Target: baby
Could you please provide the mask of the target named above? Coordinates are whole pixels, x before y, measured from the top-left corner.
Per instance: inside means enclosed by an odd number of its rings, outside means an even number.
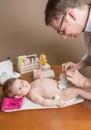
[[[5,95],[5,96],[10,97],[18,98],[23,96],[27,96],[29,99],[38,104],[49,107],[53,106],[57,106],[62,107],[65,103],[71,99],[75,98],[76,96],[80,96],[86,99],[91,99],[91,93],[85,90],[75,87],[72,86],[65,89],[60,89],[58,86],[58,81],[52,79],[44,78],[38,79],[34,81],[29,84],[27,81],[19,79],[13,78],[9,79],[3,84],[3,91]]]

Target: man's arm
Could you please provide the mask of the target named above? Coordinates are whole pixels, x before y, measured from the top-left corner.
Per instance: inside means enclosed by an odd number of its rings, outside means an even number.
[[[82,68],[84,68],[90,66],[91,66],[91,56],[90,56],[87,54],[85,54],[82,58],[81,62],[79,63]]]

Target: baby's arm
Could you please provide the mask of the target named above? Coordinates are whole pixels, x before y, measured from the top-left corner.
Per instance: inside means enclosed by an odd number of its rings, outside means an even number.
[[[35,92],[31,92],[30,97],[31,100],[36,103],[47,107],[58,106],[60,106],[58,105],[62,103],[58,103],[62,101],[55,99],[46,99],[44,98],[40,95]]]

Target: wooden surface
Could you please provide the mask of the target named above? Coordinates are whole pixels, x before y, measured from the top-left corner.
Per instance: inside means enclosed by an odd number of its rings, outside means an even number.
[[[0,130],[91,130],[91,101],[87,101],[87,100],[82,103],[67,107],[63,108],[54,108],[50,109],[34,110],[26,110],[22,111],[12,112],[7,113],[3,112],[0,111]],[[56,76],[55,80],[56,78],[58,81],[58,75],[59,75],[61,71],[61,67],[56,65],[55,67],[55,65],[51,68],[54,69]],[[32,73],[28,73],[21,76],[23,77],[20,78],[28,80],[30,83],[32,80]],[[1,86],[0,88],[0,95],[2,98]]]

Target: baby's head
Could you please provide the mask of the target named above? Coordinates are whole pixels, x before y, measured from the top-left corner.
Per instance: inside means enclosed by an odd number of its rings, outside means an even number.
[[[5,96],[10,97],[19,98],[19,97],[27,95],[27,93],[28,93],[30,89],[30,85],[27,81],[19,79],[14,78],[10,78],[12,79],[9,79],[6,81],[5,82],[3,85],[3,92]]]
[[[3,92],[5,96],[10,97],[14,97],[15,95],[13,92],[13,85],[16,80],[16,78],[13,78],[6,80],[3,85]]]

